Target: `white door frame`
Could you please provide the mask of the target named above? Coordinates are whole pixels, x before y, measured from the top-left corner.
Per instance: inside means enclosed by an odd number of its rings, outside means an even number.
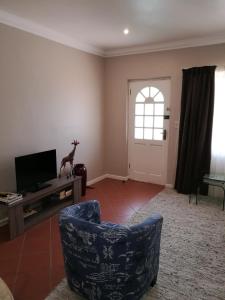
[[[127,81],[128,92],[127,103],[127,143],[128,163],[127,162],[128,170],[128,178],[130,178],[130,169],[129,164],[130,160],[129,141],[131,135],[130,131],[131,113],[131,105],[130,88],[130,84],[134,82],[147,82],[151,81],[168,80],[172,81],[170,76],[166,76],[164,77],[159,77],[147,79],[132,79]],[[170,95],[168,100],[167,98],[167,101],[169,109],[168,113],[170,116],[166,126],[167,136],[166,140],[164,142],[164,146],[163,148],[164,152],[163,171],[164,169],[163,180],[163,184],[166,185],[167,183],[168,163],[168,152],[169,146],[170,128],[169,123],[171,115],[170,110]],[[170,93],[171,95],[171,91],[170,89]],[[171,89],[171,84],[170,87]]]

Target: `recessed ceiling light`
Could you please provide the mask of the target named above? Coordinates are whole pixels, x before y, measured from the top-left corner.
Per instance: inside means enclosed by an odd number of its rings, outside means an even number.
[[[127,28],[126,27],[123,31],[124,34],[127,35],[129,34],[129,29]]]

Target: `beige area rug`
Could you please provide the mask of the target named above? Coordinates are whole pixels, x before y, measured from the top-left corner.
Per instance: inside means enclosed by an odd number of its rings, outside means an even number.
[[[166,189],[155,197],[143,208],[132,217],[129,224],[137,223],[143,220],[153,212],[158,212],[162,214],[164,219],[161,242],[160,266],[157,284],[151,289],[147,293],[141,300],[225,300],[225,213],[221,208],[221,202],[211,201],[201,198],[197,207],[194,203],[188,204],[188,196],[176,193],[174,190]],[[81,300],[84,299],[74,294],[68,287],[65,278],[52,292],[45,300]]]

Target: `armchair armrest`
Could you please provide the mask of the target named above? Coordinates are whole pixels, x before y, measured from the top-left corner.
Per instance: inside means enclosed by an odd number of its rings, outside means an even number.
[[[136,272],[140,272],[144,274],[148,274],[150,283],[155,282],[157,277],[159,265],[160,245],[162,224],[163,222],[163,217],[159,214],[153,214],[142,222],[136,225],[130,225],[130,242],[129,246],[131,251],[132,250],[130,258],[130,265],[128,266],[130,274],[135,274]]]

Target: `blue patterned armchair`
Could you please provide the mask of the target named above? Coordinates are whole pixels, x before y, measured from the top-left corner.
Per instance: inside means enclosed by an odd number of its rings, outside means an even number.
[[[60,213],[60,220],[59,218],[62,245],[64,257],[66,274],[68,283],[71,289],[87,299],[94,300],[137,300],[146,292],[148,288],[156,283],[159,265],[160,239],[163,219],[159,214],[155,214],[138,225],[127,226],[101,222],[100,219],[100,209],[98,201],[92,200],[65,208]]]

